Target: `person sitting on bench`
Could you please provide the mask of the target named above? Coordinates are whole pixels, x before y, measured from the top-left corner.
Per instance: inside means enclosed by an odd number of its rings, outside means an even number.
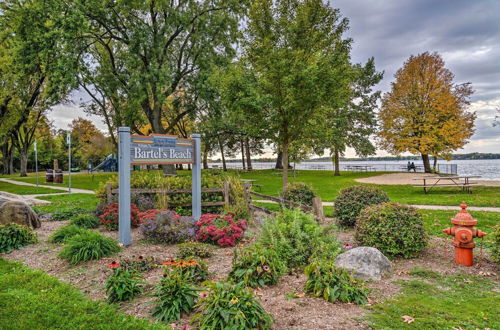
[[[413,169],[415,173],[416,171],[416,167],[414,163],[415,162],[411,162],[411,164],[409,166],[409,170],[408,170],[409,172],[412,168]]]

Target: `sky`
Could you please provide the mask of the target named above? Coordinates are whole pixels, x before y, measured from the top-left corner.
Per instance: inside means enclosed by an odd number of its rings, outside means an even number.
[[[475,91],[469,110],[477,112],[476,128],[470,142],[456,153],[483,152],[500,153],[500,126],[493,127],[492,123],[500,105],[500,0],[329,0],[332,6],[340,9],[342,15],[350,19],[350,29],[347,35],[353,39],[352,52],[353,62],[362,63],[373,56],[378,70],[384,72],[384,78],[377,88],[384,92],[388,91],[395,73],[409,56],[425,52],[438,52],[444,58],[446,65],[455,75],[455,83],[471,82]],[[56,127],[66,129],[71,120],[80,116],[92,120],[99,129],[106,130],[100,118],[95,116],[89,117],[79,107],[82,98],[87,99],[83,92],[75,92],[72,98],[74,103],[55,106],[50,116]],[[355,157],[354,150],[347,150],[346,157]],[[388,154],[382,150],[377,150],[377,156],[383,156]],[[270,152],[263,156],[273,156]]]

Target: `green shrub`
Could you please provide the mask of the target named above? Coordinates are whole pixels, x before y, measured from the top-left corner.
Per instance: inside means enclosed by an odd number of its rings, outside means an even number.
[[[87,229],[82,228],[75,225],[66,225],[59,228],[49,236],[48,241],[52,243],[63,243],[67,240],[77,235],[82,234],[89,232]]]
[[[186,259],[176,259],[167,261],[162,264],[167,266],[167,274],[172,272],[180,274],[187,277],[191,282],[199,283],[205,281],[209,276],[207,263],[202,260],[196,259],[191,257]]]
[[[491,253],[491,259],[500,264],[500,225],[496,225],[493,229],[493,231],[489,236],[489,242],[490,240],[492,244]]]
[[[232,269],[228,276],[229,280],[235,283],[242,283],[247,286],[254,287],[277,284],[280,276],[284,274],[287,270],[286,265],[284,262],[272,248],[269,248],[257,243],[245,249],[236,249],[234,253],[232,264]]]
[[[26,226],[13,223],[8,223],[4,225],[0,225],[0,253],[9,253],[16,249],[26,246],[33,243],[37,243],[37,236],[35,232],[30,228]]]
[[[369,206],[362,211],[357,220],[355,237],[360,245],[369,246],[379,249],[385,255],[389,257],[396,257],[411,258],[416,256],[427,246],[428,238],[421,215],[416,209],[409,206],[393,202]]]
[[[64,246],[59,255],[62,258],[67,260],[73,265],[90,260],[98,260],[103,257],[107,257],[120,250],[118,243],[113,239],[104,236],[98,233],[90,231],[73,236],[66,241]]]
[[[334,235],[329,235],[330,227],[322,228],[316,221],[313,215],[306,214],[297,209],[283,209],[283,212],[277,214],[274,219],[268,219],[264,224],[259,242],[266,246],[275,250],[281,260],[283,260],[289,268],[294,268],[306,265],[312,256],[326,255],[329,258],[335,258],[340,252],[340,247]]]
[[[71,224],[82,228],[86,228],[91,229],[99,227],[100,223],[100,219],[96,216],[93,214],[82,214],[75,217],[71,220]]]
[[[77,207],[73,207],[75,208],[70,208],[53,212],[50,216],[50,219],[53,220],[59,221],[70,220],[77,216],[81,215],[82,213],[86,211],[81,208]]]
[[[346,227],[351,227],[355,225],[356,220],[362,209],[368,206],[382,203],[389,202],[389,198],[385,192],[378,188],[364,185],[357,185],[346,188],[340,191],[340,193],[334,201],[334,215],[338,220],[339,225]]]
[[[322,298],[329,302],[341,301],[347,303],[364,304],[367,302],[368,290],[364,287],[362,282],[354,279],[348,271],[342,268],[334,266],[334,262],[322,260],[315,260],[305,268],[305,272],[307,279],[305,286],[305,291],[311,293],[313,296]]]
[[[231,205],[226,205],[224,209],[225,213],[234,213],[237,219],[250,219],[250,212],[247,201],[245,199],[244,187],[239,177],[234,175],[225,175],[224,180],[228,182],[229,186],[229,204]]]
[[[119,266],[119,267],[114,269],[112,274],[108,278],[106,284],[106,292],[108,296],[108,300],[113,303],[114,302],[118,302],[125,301],[133,299],[135,295],[138,295],[142,293],[142,283],[140,280],[140,273],[131,270],[125,269]]]
[[[153,317],[157,320],[168,323],[180,319],[182,313],[190,313],[193,309],[198,298],[198,294],[202,289],[193,284],[188,277],[178,273],[173,272],[170,274],[165,274],[156,289],[154,295],[156,298],[155,306],[152,312]]]
[[[192,322],[200,329],[204,330],[213,329],[270,329],[272,325],[272,316],[266,313],[259,302],[255,299],[252,293],[241,284],[235,285],[221,282],[210,284],[210,289],[207,296],[201,299],[196,306],[199,311],[193,318]]]
[[[213,256],[214,250],[214,246],[210,244],[203,243],[197,242],[187,242],[185,243],[177,244],[178,252],[177,256],[180,258],[194,257],[205,258],[209,258]]]
[[[285,200],[288,200],[302,205],[311,206],[313,205],[313,199],[316,195],[310,185],[306,183],[302,182],[293,182],[287,186],[283,196]]]

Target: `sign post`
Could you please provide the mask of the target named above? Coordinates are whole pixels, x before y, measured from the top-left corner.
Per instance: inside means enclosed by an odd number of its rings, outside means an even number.
[[[71,193],[71,136],[69,131],[67,135],[68,153],[68,184],[69,190],[68,188],[68,193]]]
[[[149,136],[131,135],[129,127],[120,127],[118,136],[119,138],[119,156],[118,154],[119,166],[119,242],[126,246],[131,244],[130,217],[130,177],[131,165],[172,164],[193,164],[192,169],[192,215],[197,221],[201,216],[201,136],[198,134],[193,134],[191,139],[184,139],[173,136],[157,134],[153,134]]]
[[[38,167],[37,160],[37,142],[35,138],[34,145],[35,161],[36,180],[36,185],[38,188],[39,184]]]

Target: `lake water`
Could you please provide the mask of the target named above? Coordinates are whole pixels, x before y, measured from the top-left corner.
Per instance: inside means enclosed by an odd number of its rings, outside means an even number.
[[[491,159],[489,160],[454,160],[449,162],[443,161],[438,161],[438,165],[440,172],[447,173],[451,173],[461,175],[477,175],[481,176],[481,180],[500,180],[500,159]],[[346,170],[353,166],[362,166],[361,170],[380,171],[404,171],[408,161],[348,161],[340,163],[340,170]],[[294,164],[296,169],[319,170],[333,170],[333,164],[330,162],[309,161]],[[253,169],[265,169],[274,168],[274,163],[266,162],[252,162]],[[227,163],[227,168],[241,168],[241,162],[233,163]],[[210,167],[216,166],[221,167],[222,163],[211,163]],[[421,161],[415,161],[415,164],[420,167],[422,165]],[[365,168],[367,166],[370,168]]]

